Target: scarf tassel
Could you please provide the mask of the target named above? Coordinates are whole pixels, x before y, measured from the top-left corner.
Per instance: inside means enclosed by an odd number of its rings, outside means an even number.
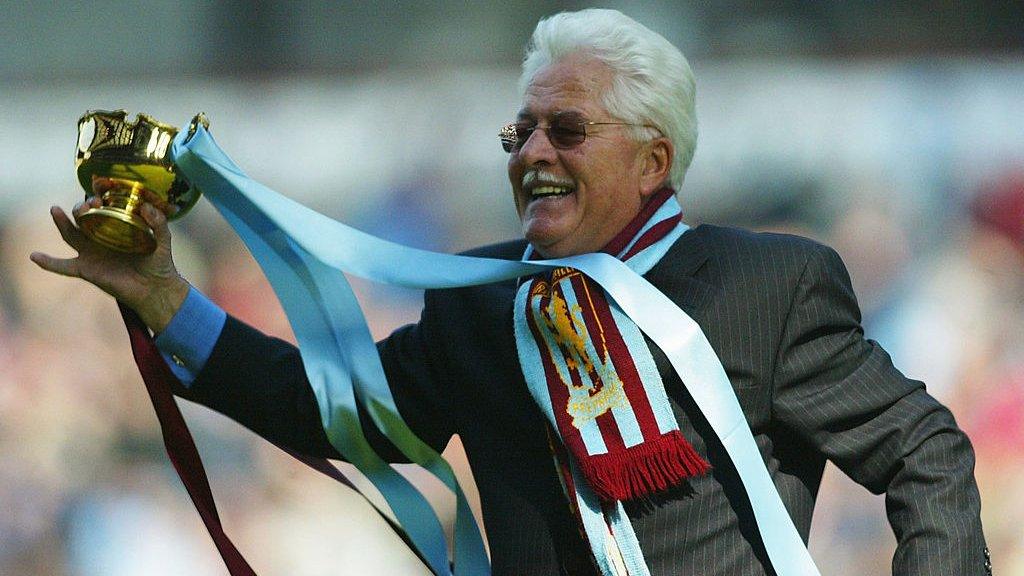
[[[700,456],[679,430],[673,430],[652,441],[644,442],[623,451],[590,456],[580,463],[581,471],[594,491],[602,501],[627,501],[651,495],[677,485],[688,478],[703,475],[711,469],[710,464]]]

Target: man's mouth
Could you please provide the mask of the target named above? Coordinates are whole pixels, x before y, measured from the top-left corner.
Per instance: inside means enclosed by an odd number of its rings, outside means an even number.
[[[524,174],[522,182],[523,190],[528,194],[531,200],[535,199],[565,196],[575,192],[575,183],[570,179],[563,177],[541,170],[533,170]]]
[[[562,196],[570,194],[574,191],[574,188],[570,186],[542,185],[531,188],[530,192],[530,198],[542,198],[547,197]]]

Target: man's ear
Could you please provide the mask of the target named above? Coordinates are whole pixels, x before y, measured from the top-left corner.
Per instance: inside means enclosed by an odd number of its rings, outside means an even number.
[[[671,141],[665,137],[659,137],[652,140],[645,145],[643,153],[643,164],[640,179],[641,196],[645,199],[661,188],[668,180],[674,157],[674,147]]]

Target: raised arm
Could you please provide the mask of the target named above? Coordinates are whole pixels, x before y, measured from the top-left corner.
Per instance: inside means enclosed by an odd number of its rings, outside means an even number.
[[[202,365],[188,366],[196,381],[179,382],[172,388],[176,395],[201,403],[228,416],[276,444],[307,455],[334,458],[342,457],[329,442],[322,427],[317,400],[307,379],[299,349],[284,341],[263,334],[233,318],[223,319],[223,312],[217,322],[197,322],[200,330],[216,325],[212,349],[204,352]],[[147,204],[141,212],[155,233],[157,248],[153,254],[141,256],[113,252],[88,239],[58,206],[51,209],[51,215],[64,241],[78,253],[77,257],[63,259],[35,252],[30,257],[38,266],[57,274],[87,280],[137,312],[145,324],[162,339],[177,329],[191,287],[176,271],[171,254],[171,239],[165,214]],[[380,343],[382,361],[401,413],[422,438],[441,452],[452,433],[441,425],[447,422],[432,405],[437,396],[421,392],[438,386],[419,324],[402,328]],[[405,457],[378,431],[360,405],[360,419],[367,439],[386,460],[401,462]],[[72,213],[76,216],[98,205],[98,199],[77,204]],[[176,339],[195,344],[200,338],[187,334]],[[180,370],[168,361],[172,370],[181,378]],[[166,359],[171,355],[161,347]]]

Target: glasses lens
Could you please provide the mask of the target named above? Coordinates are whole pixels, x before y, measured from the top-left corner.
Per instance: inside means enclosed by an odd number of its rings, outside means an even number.
[[[555,115],[546,131],[549,139],[553,146],[560,149],[572,148],[584,142],[586,135],[586,123],[576,115]],[[503,126],[499,134],[502,147],[505,151],[510,153],[522,147],[536,129],[536,123],[531,121],[521,121]]]
[[[508,124],[503,127],[499,135],[502,147],[505,151],[510,153],[519,148],[526,142],[535,129],[535,124],[528,122],[519,122]]]
[[[516,137],[515,148],[517,149],[522,147],[530,137],[536,128],[536,124],[533,122],[525,121],[521,121],[514,124],[516,132]]]
[[[501,145],[505,152],[511,153],[517,143],[517,129],[515,124],[505,124],[499,134]]]
[[[575,116],[559,116],[554,117],[551,122],[548,132],[549,137],[553,145],[557,148],[570,148],[578,145],[584,142],[586,135],[585,125],[581,119]]]

